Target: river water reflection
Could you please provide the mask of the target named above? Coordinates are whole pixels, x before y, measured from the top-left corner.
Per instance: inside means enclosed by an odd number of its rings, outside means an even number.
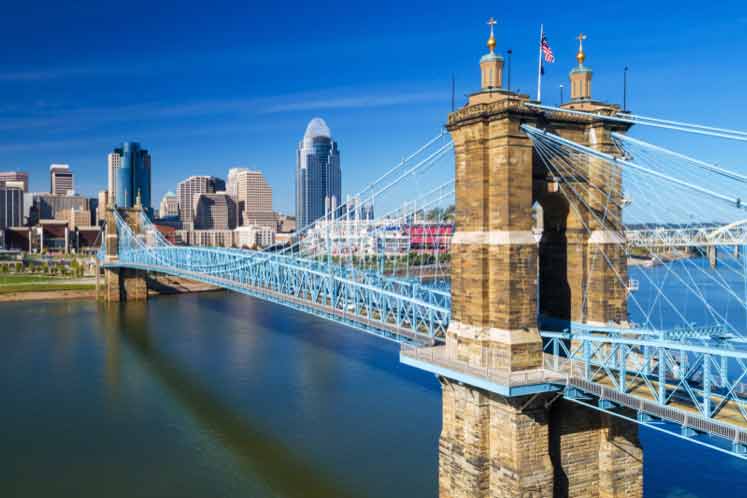
[[[228,292],[155,298],[148,302],[109,306],[87,301],[2,304],[0,313],[0,497],[331,497],[437,497],[437,454],[440,425],[440,389],[434,377],[399,364],[397,345],[275,305]],[[747,488],[747,467],[741,461],[664,436],[644,431],[647,497],[712,497]]]

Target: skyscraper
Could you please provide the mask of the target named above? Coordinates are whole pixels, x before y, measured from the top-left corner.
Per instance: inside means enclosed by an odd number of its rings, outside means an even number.
[[[28,173],[22,172],[0,172],[0,186],[2,186],[9,182],[13,183],[18,182],[22,182],[22,189],[24,193],[28,192],[28,182],[29,180]]]
[[[141,203],[148,214],[152,218],[151,193],[151,158],[147,150],[141,148],[140,144],[135,142],[125,142],[119,147],[114,149],[108,156],[108,180],[110,201],[117,207],[131,207],[135,205],[137,196],[140,195]]]
[[[194,221],[194,202],[197,195],[205,193],[215,193],[219,191],[224,191],[226,186],[223,180],[215,177],[207,176],[192,176],[177,184],[177,195],[179,210],[179,216],[186,229],[191,228]]]
[[[236,198],[239,211],[240,225],[254,225],[265,226],[274,228],[276,225],[276,221],[272,206],[272,190],[261,171],[244,170],[237,173],[236,178]]]
[[[303,139],[299,144],[297,152],[296,183],[296,216],[299,229],[324,216],[326,211],[335,211],[341,200],[341,172],[339,152],[336,142],[332,140],[329,128],[321,118],[314,118],[309,122]]]
[[[72,195],[74,192],[74,181],[72,172],[67,164],[52,164],[49,169],[50,173],[50,193],[54,195]]]

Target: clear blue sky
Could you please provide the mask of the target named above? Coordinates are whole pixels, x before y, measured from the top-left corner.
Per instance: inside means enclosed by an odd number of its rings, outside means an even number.
[[[225,177],[228,167],[242,164],[263,170],[273,187],[276,210],[291,211],[296,147],[308,121],[317,114],[327,121],[342,151],[343,193],[354,192],[438,131],[450,107],[450,77],[455,73],[458,101],[479,86],[478,58],[485,52],[488,16],[498,17],[498,50],[514,49],[512,87],[535,94],[538,25],[543,21],[557,59],[545,76],[546,103],[557,104],[558,88],[575,62],[576,33],[587,32],[587,63],[594,71],[593,97],[616,102],[622,101],[622,68],[630,66],[630,107],[637,113],[745,129],[747,73],[743,52],[747,41],[747,15],[742,2],[587,1],[517,2],[412,2],[236,2],[183,0],[179,2],[108,1],[78,1],[74,7],[62,2],[5,2],[0,23],[0,170],[29,170],[32,190],[47,190],[49,163],[69,163],[74,168],[78,191],[89,196],[106,186],[106,154],[123,140],[140,141],[153,155],[153,204],[179,180],[196,173]],[[723,153],[720,142],[698,150]],[[745,156],[735,149],[723,161]],[[659,142],[682,139],[661,135]]]

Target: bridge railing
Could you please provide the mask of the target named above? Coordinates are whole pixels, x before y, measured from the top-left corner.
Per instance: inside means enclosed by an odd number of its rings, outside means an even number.
[[[595,393],[604,387],[606,396],[614,392],[652,403],[659,407],[676,409],[683,413],[689,412],[706,420],[718,420],[733,426],[747,427],[747,393],[742,382],[747,378],[747,353],[742,340],[723,338],[710,340],[700,339],[675,341],[664,332],[657,336],[653,331],[607,327],[596,329],[592,326],[579,325],[578,333],[542,331],[541,335],[545,340],[545,350],[552,360],[545,367],[574,379],[579,379],[597,386]]]

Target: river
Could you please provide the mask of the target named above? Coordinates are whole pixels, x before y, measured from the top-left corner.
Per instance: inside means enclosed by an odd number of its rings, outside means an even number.
[[[237,294],[211,293],[151,298],[150,302],[107,305],[89,301],[1,304],[0,309],[0,497],[186,497],[437,497],[437,439],[440,431],[440,389],[435,377],[399,364],[396,345],[323,320]],[[641,435],[645,451],[645,497],[650,498],[703,498],[730,495],[747,488],[747,462],[645,429]]]

